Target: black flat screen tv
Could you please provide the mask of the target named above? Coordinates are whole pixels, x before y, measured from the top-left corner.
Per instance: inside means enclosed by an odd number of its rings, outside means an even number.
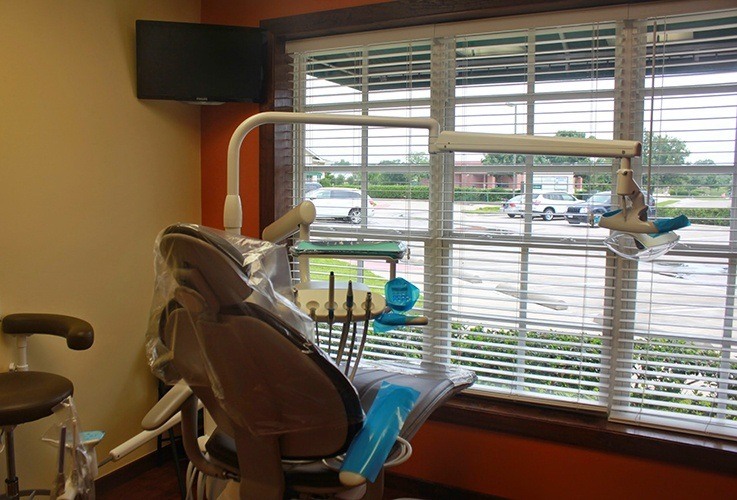
[[[263,102],[264,30],[258,28],[144,20],[136,20],[137,98],[174,100],[205,104],[227,102]]]

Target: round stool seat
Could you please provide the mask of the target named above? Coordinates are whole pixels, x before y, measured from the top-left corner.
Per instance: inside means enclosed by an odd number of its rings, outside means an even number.
[[[73,386],[70,380],[56,374],[41,372],[7,372],[0,374],[0,426],[16,425],[36,420],[51,415],[54,407],[73,393]]]

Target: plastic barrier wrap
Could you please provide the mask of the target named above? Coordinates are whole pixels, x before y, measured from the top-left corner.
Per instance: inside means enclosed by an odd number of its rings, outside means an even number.
[[[80,422],[72,398],[68,397],[54,409],[55,424],[47,430],[42,439],[56,447],[59,451],[56,471],[52,480],[50,499],[69,499],[90,500],[95,498],[94,480],[97,473],[94,451],[87,448],[83,442]]]
[[[255,304],[278,317],[312,341],[314,322],[295,306],[293,291],[291,285],[286,250],[283,246],[260,240],[249,238],[191,224],[179,224],[163,230],[156,239],[154,254],[155,285],[147,332],[146,346],[149,363],[155,375],[168,383],[174,383],[181,378],[179,374],[171,372],[170,360],[172,356],[171,347],[162,336],[164,312],[180,306],[175,295],[178,284],[167,263],[167,256],[161,254],[161,239],[177,230],[189,229],[229,257],[242,271],[243,284],[250,290],[243,298],[241,290],[226,290],[234,304],[247,303]]]
[[[318,428],[343,428],[360,425],[363,415],[355,389],[326,355],[311,342],[315,324],[294,305],[286,250],[283,246],[194,225],[178,224],[163,231],[156,240],[155,261],[156,279],[146,343],[149,363],[154,373],[169,384],[183,378],[201,399],[212,395],[232,423],[246,427],[255,435],[283,434]],[[218,421],[217,411],[212,415]]]
[[[356,480],[357,476],[373,482],[382,468],[408,415],[412,409],[420,393],[412,388],[383,382],[373,403],[367,414],[364,426],[356,436],[347,452],[341,472],[341,482],[350,485],[361,484]]]

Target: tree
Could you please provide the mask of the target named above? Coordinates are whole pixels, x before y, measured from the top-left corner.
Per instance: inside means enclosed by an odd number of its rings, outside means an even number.
[[[686,159],[690,154],[686,143],[680,139],[666,135],[654,135],[649,132],[645,132],[642,143],[643,147],[642,157],[643,165],[647,165],[651,162],[652,166],[659,165],[682,165],[686,164]],[[649,156],[652,148],[652,158]]]
[[[686,159],[690,153],[686,144],[683,140],[666,135],[657,135],[649,132],[645,132],[642,143],[643,147],[642,157],[643,171],[646,175],[651,165],[653,169],[652,183],[654,187],[663,187],[684,186],[691,185],[693,180],[693,176],[680,174],[659,173],[659,166],[686,165]]]
[[[538,155],[533,158],[533,165],[563,165],[567,166],[584,165],[590,165],[594,163],[592,159],[587,157],[561,156],[544,156]],[[489,165],[511,166],[518,165],[524,165],[525,161],[525,155],[504,153],[487,153],[482,160],[482,164]],[[562,130],[555,133],[555,137],[563,137],[586,138],[586,133],[569,130]],[[593,139],[593,136],[588,137]]]

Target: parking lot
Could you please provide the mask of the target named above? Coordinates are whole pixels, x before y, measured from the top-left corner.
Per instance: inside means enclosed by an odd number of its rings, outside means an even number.
[[[697,259],[668,259],[667,255],[657,261],[640,266],[637,283],[638,296],[658,296],[657,305],[644,307],[637,310],[637,321],[642,324],[658,323],[663,331],[687,331],[691,334],[707,337],[718,337],[722,333],[724,317],[723,303],[714,303],[714,297],[726,295],[727,273],[726,259],[715,262],[702,262]],[[531,252],[527,265],[530,274],[528,290],[527,318],[542,323],[568,321],[574,318],[591,328],[599,328],[603,320],[605,273],[604,257],[584,257],[581,252],[561,250]],[[462,297],[453,292],[454,309],[478,314],[515,317],[520,306],[518,289],[521,270],[520,255],[507,251],[491,254],[494,250],[484,245],[456,245],[451,272],[451,282],[463,289]],[[608,230],[583,224],[573,225],[560,218],[552,220],[511,218],[501,212],[484,213],[484,204],[456,204],[453,214],[453,226],[456,232],[488,236],[489,245],[499,236],[514,235],[523,236],[527,227],[533,237],[553,238],[558,241],[586,239],[602,240],[609,234]],[[385,235],[395,233],[399,239],[420,235],[428,229],[428,201],[392,200],[378,199],[374,216],[368,219],[368,233]],[[682,245],[711,243],[726,246],[729,235],[728,227],[695,224],[678,231]],[[419,276],[424,270],[425,261],[422,245],[411,245],[411,258],[400,267],[400,275]],[[363,228],[343,221],[321,221],[315,229],[321,228],[347,235]],[[370,262],[365,266],[380,276],[388,277],[386,265]],[[731,200],[714,200],[723,206]],[[676,324],[669,326],[673,317],[679,318]],[[686,206],[694,206],[686,200]]]

